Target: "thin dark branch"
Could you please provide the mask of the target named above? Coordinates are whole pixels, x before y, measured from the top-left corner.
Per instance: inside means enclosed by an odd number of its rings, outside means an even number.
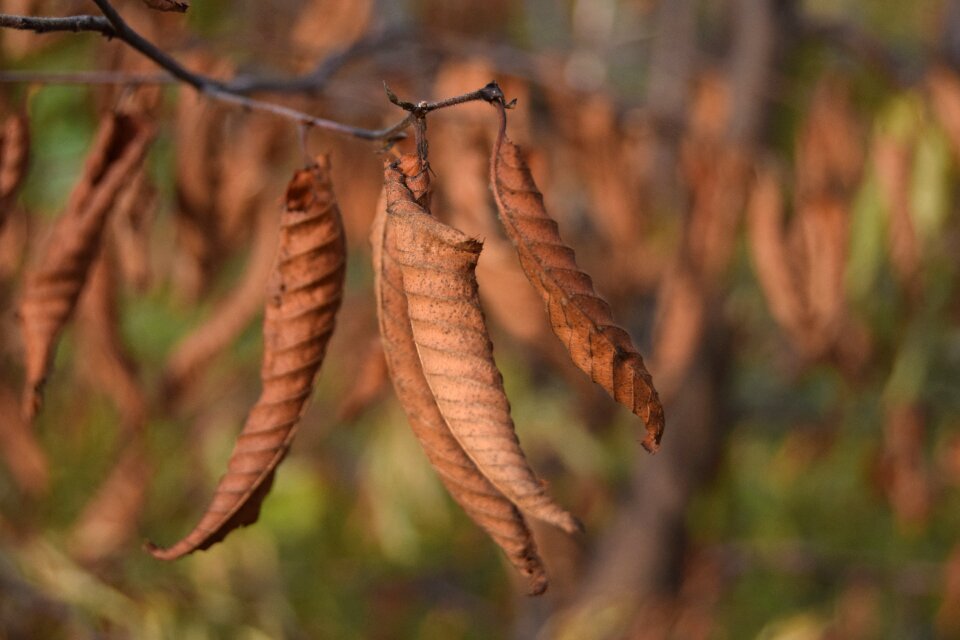
[[[104,17],[88,15],[82,15],[63,17],[40,17],[0,14],[0,27],[33,31],[37,33],[45,33],[66,31],[75,32],[97,32],[109,38],[117,36],[114,26]]]
[[[170,56],[148,41],[128,25],[110,3],[106,0],[93,0],[115,30],[117,37],[122,40],[178,79],[192,86],[198,90],[207,93],[211,90],[221,90],[224,86],[222,82],[189,71]]]
[[[384,82],[384,88],[389,100],[397,106],[420,118],[433,111],[469,102],[482,100],[490,103],[499,104],[511,109],[513,102],[506,104],[502,90],[496,82],[491,82],[480,89],[456,96],[432,102],[420,101],[416,103],[401,100]]]
[[[176,79],[189,85],[211,98],[247,109],[270,113],[296,122],[303,126],[319,128],[367,140],[383,140],[389,142],[403,137],[403,131],[413,121],[409,116],[396,124],[382,129],[366,129],[312,116],[303,112],[278,104],[249,98],[231,90],[226,83],[188,70],[129,26],[108,0],[94,0],[104,17],[86,15],[63,18],[16,16],[0,14],[0,27],[31,30],[41,33],[52,31],[90,31],[121,40],[161,67]]]

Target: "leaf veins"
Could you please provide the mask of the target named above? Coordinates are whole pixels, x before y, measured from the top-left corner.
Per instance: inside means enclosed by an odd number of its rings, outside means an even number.
[[[540,594],[547,588],[547,579],[531,533],[522,515],[510,500],[486,478],[452,433],[435,399],[422,367],[409,316],[408,301],[404,292],[403,276],[396,245],[396,226],[387,222],[387,202],[381,202],[371,233],[375,278],[376,302],[385,357],[397,395],[406,412],[412,429],[448,491],[473,521],[486,531],[507,556],[512,565],[528,579],[530,594]],[[419,164],[406,155],[399,165],[404,173],[389,165],[385,171],[385,199],[389,198],[395,215],[398,209],[417,206],[413,201],[424,196],[425,185],[417,189]],[[412,194],[407,184],[416,185]]]
[[[494,362],[491,344],[478,298],[475,269],[482,245],[434,218],[410,200],[392,198],[393,185],[387,182],[388,227],[395,226],[396,256],[401,269],[412,331],[424,373],[438,406],[453,434],[484,475],[521,510],[571,533],[579,531],[579,525],[571,515],[556,505],[547,495],[543,485],[532,472],[520,447],[513,425],[501,375]]]
[[[562,241],[556,222],[547,213],[542,198],[519,148],[505,136],[505,114],[501,113],[502,121],[491,159],[491,181],[500,219],[508,236],[516,247],[523,270],[544,301],[553,330],[567,349],[574,363],[621,404],[627,407],[644,421],[647,434],[642,444],[651,453],[658,449],[664,426],[663,408],[642,358],[626,331],[614,324],[610,307],[594,290],[592,279],[577,266],[573,250]]]
[[[148,552],[160,559],[174,559],[199,549],[205,549],[221,540],[233,529],[251,524],[257,520],[262,502],[271,487],[276,469],[287,453],[326,350],[341,302],[345,271],[346,248],[341,217],[331,188],[328,160],[321,158],[318,164],[297,172],[288,186],[285,207],[280,226],[280,248],[269,285],[264,323],[264,352],[261,370],[262,392],[248,417],[228,462],[228,470],[219,483],[212,502],[194,529],[184,538],[167,549],[147,543]]]

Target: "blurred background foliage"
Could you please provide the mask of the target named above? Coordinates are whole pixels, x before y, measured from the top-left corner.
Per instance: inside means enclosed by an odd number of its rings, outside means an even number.
[[[496,117],[485,104],[438,112],[429,118],[436,214],[486,240],[479,280],[521,442],[556,497],[587,524],[582,541],[535,529],[553,583],[542,599],[526,599],[496,548],[448,498],[418,447],[379,367],[367,235],[379,189],[382,155],[369,143],[309,131],[307,151],[329,153],[350,239],[347,299],[309,412],[258,521],[205,552],[167,564],[139,550],[143,539],[172,542],[190,528],[208,499],[259,386],[260,327],[251,311],[228,343],[171,388],[170,355],[192,331],[210,318],[250,272],[258,211],[276,211],[286,177],[303,156],[292,124],[222,108],[168,83],[145,108],[160,127],[140,200],[150,280],[121,279],[118,327],[151,411],[141,432],[147,449],[117,493],[95,506],[131,437],[80,326],[67,329],[34,431],[25,432],[14,414],[23,369],[13,309],[26,267],[77,178],[102,110],[132,99],[130,88],[20,81],[2,84],[4,114],[27,111],[31,138],[31,167],[0,238],[3,460],[0,470],[0,635],[12,638],[789,638],[960,637],[960,224],[956,187],[960,146],[960,1],[684,0],[257,1],[194,1],[186,16],[151,13],[132,0],[116,4],[132,23],[187,65],[215,75],[282,78],[321,71],[310,91],[265,91],[263,97],[352,124],[381,127],[400,118],[382,95],[382,80],[404,98],[438,98],[476,89],[495,77],[517,103],[510,134],[531,152],[531,164],[565,238],[641,347],[668,408],[662,452],[651,459],[639,449],[640,425],[564,361],[492,220],[485,165]],[[3,74],[104,70],[156,75],[136,54],[89,34],[38,35],[0,32]],[[225,216],[231,192],[250,206],[212,233],[183,215],[185,172],[212,166],[210,219]],[[3,12],[58,16],[93,10],[90,2],[4,1]]]

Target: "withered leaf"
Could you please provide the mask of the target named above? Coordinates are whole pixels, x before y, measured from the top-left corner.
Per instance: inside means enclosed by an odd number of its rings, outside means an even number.
[[[147,549],[158,559],[174,559],[199,549],[205,549],[221,540],[233,529],[251,524],[258,518],[261,505],[272,484],[276,469],[287,453],[326,351],[341,301],[345,273],[346,249],[342,223],[330,181],[328,160],[320,157],[317,164],[295,173],[287,189],[285,210],[281,218],[279,250],[268,288],[264,327],[264,351],[261,370],[262,392],[246,421],[229,460],[227,472],[220,481],[213,500],[199,522],[189,534],[169,548],[160,548],[148,542]]]
[[[154,130],[146,123],[127,115],[111,114],[102,120],[81,178],[70,197],[64,214],[56,221],[49,241],[36,266],[27,276],[23,294],[19,306],[19,318],[25,347],[26,375],[22,412],[29,421],[33,418],[40,406],[40,392],[54,352],[59,334],[72,315],[93,259],[99,249],[105,221],[117,195],[138,169]]]
[[[182,13],[187,11],[189,7],[189,2],[187,2],[176,0],[143,0],[144,4],[148,7],[159,11],[176,12]]]
[[[475,270],[482,244],[434,218],[415,202],[397,170],[388,170],[385,180],[388,236],[394,239],[413,336],[425,376],[441,413],[454,436],[484,475],[508,498],[523,511],[571,533],[580,530],[576,520],[552,501],[528,464],[517,439],[501,375],[494,362],[492,349],[478,295]]]
[[[120,335],[117,302],[117,272],[113,254],[108,244],[92,265],[88,284],[81,298],[78,318],[80,361],[86,374],[112,401],[118,410],[121,422],[121,447],[115,465],[96,492],[84,507],[71,529],[69,544],[74,555],[85,561],[94,562],[113,555],[130,542],[136,534],[151,475],[146,439],[147,400],[134,363],[127,353]]]
[[[199,373],[236,339],[254,319],[263,302],[263,288],[271,273],[276,252],[278,229],[274,212],[268,207],[263,207],[258,216],[254,241],[247,264],[239,282],[213,311],[206,320],[177,343],[164,368],[162,385],[166,399],[172,402],[178,399],[196,378]]]
[[[544,301],[554,331],[566,348],[575,364],[620,403],[630,409],[643,420],[648,433],[641,444],[650,452],[658,449],[664,426],[663,408],[642,358],[626,331],[614,324],[610,307],[594,290],[592,279],[577,266],[573,250],[562,242],[556,222],[547,213],[540,193],[518,147],[505,136],[505,119],[491,156],[491,182],[501,221],[508,236],[516,247],[523,270]]]
[[[372,229],[371,238],[375,276],[375,290],[379,322],[384,352],[396,393],[407,415],[411,427],[446,488],[471,519],[488,533],[519,572],[527,577],[531,594],[541,594],[547,587],[547,579],[531,533],[520,511],[480,471],[451,432],[438,406],[422,369],[410,322],[401,269],[398,263],[394,229],[387,225],[386,201],[383,197]],[[410,193],[396,169],[387,166],[387,179],[394,181],[394,198],[415,198],[418,194]]]
[[[6,219],[9,206],[13,196],[26,175],[29,162],[29,124],[26,114],[13,114],[6,119],[0,131],[0,228]]]
[[[11,478],[24,493],[36,498],[44,496],[48,491],[50,483],[50,466],[48,458],[37,437],[35,430],[21,419],[19,414],[17,393],[0,383],[0,416],[4,416],[0,423],[0,454],[10,474]]]
[[[802,280],[791,262],[783,225],[783,202],[780,187],[772,169],[760,169],[747,206],[748,237],[756,273],[774,319],[792,338],[801,347],[805,346],[810,327],[807,308],[803,295]]]

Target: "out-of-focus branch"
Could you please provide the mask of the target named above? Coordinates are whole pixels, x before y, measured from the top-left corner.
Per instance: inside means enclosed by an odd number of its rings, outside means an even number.
[[[109,21],[103,17],[88,15],[82,15],[63,17],[40,17],[0,14],[0,27],[22,30],[29,30],[40,34],[63,31],[78,32],[88,31],[100,33],[109,38],[116,37],[116,31]]]
[[[94,0],[104,17],[85,15],[62,18],[19,16],[0,14],[0,27],[35,31],[39,33],[54,31],[90,31],[121,40],[155,63],[179,81],[186,83],[205,95],[217,100],[251,110],[264,112],[288,119],[306,127],[314,127],[362,139],[388,142],[403,137],[402,132],[413,121],[409,117],[392,126],[382,129],[366,129],[312,116],[303,112],[278,104],[250,98],[234,91],[225,82],[190,71],[134,30],[107,0]]]

